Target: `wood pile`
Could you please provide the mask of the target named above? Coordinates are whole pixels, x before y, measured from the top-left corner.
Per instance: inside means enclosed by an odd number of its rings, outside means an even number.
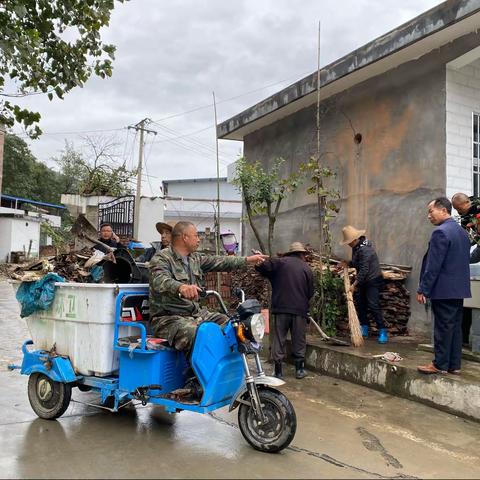
[[[62,254],[52,257],[42,259],[23,265],[8,265],[2,269],[2,273],[8,278],[23,281],[34,281],[38,280],[48,273],[53,272],[63,277],[69,282],[89,283],[92,281],[89,270],[91,265],[96,264],[90,260],[90,265],[86,262],[95,256],[93,249],[85,248],[83,250],[66,254]]]
[[[411,270],[408,266],[381,264],[382,271],[385,283],[380,295],[380,301],[387,327],[391,335],[408,335],[407,325],[410,317],[410,293],[406,288],[404,283]],[[254,267],[249,267],[245,270],[232,272],[232,288],[239,287],[245,291],[247,298],[255,298],[259,300],[263,308],[268,308],[270,300],[270,289],[269,282],[256,272]],[[334,275],[340,277],[343,271],[339,261],[334,259],[322,263],[323,270],[329,269]],[[313,249],[309,249],[307,260],[312,269],[318,271],[320,267],[320,256]],[[338,319],[337,326],[338,334],[349,336],[348,318]],[[377,330],[375,323],[369,313],[371,330],[374,334]],[[353,283],[355,277],[355,269],[351,268],[349,272],[350,279]],[[233,297],[230,302],[233,309],[238,303]]]

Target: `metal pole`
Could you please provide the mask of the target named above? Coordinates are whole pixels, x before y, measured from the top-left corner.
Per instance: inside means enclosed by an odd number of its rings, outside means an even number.
[[[144,136],[145,132],[150,133],[156,135],[157,131],[146,129],[145,124],[150,120],[146,117],[134,126],[130,126],[128,127],[140,132],[139,157],[138,161],[137,178],[134,212],[134,227],[133,236],[135,240],[139,240],[138,235],[139,237],[140,209],[141,192],[142,172],[143,167],[144,145],[145,147]]]
[[[139,227],[139,218],[141,193],[142,171],[143,164],[144,142],[144,127],[145,119],[138,124],[140,132],[139,156],[138,160],[137,175],[137,180],[135,202],[134,225],[134,239],[138,241]]]
[[[215,94],[216,93],[212,92],[213,98],[214,114],[215,132],[216,154],[217,180],[217,196],[216,229],[216,254],[219,255],[220,253],[220,172],[219,155],[218,144],[217,121],[217,115]],[[220,273],[217,273],[217,291],[221,292],[220,291],[221,282],[220,279]]]
[[[217,115],[215,93],[212,91],[213,99],[214,112],[215,130],[216,154],[217,181],[217,208],[216,243],[216,250],[217,256],[220,252],[220,173],[219,152],[218,145],[217,122]]]

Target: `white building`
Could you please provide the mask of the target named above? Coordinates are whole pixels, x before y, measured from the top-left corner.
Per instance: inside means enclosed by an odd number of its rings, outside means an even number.
[[[39,256],[41,244],[47,245],[51,244],[51,239],[47,236],[41,242],[41,232],[40,227],[42,223],[48,221],[52,227],[60,227],[61,223],[61,216],[46,213],[53,209],[58,211],[66,208],[64,206],[41,202],[31,200],[7,195],[1,195],[0,216],[0,263],[6,262],[10,261],[12,252],[24,252],[26,256],[29,252],[29,258],[35,258]]]
[[[201,178],[195,179],[167,180],[163,182],[163,188],[165,205],[164,216],[164,221],[189,221],[195,224],[198,231],[203,232],[215,229],[215,221],[217,213],[217,178]],[[239,249],[241,252],[241,234],[242,204],[241,196],[235,186],[227,182],[227,178],[221,177],[220,182],[220,229],[221,233],[229,230],[234,233],[239,243]]]

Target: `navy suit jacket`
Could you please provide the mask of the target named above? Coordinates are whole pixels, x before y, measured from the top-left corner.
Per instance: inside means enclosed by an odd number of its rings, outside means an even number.
[[[471,297],[469,260],[470,243],[467,233],[450,217],[435,228],[432,234],[427,252],[423,259],[418,292],[431,299],[462,299]]]

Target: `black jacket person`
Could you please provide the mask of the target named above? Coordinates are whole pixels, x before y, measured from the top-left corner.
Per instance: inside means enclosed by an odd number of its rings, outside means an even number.
[[[352,249],[352,260],[348,264],[356,269],[356,279],[352,286],[359,319],[361,324],[363,337],[367,337],[369,328],[368,313],[370,311],[377,325],[379,331],[379,335],[378,339],[379,343],[387,343],[388,336],[384,321],[379,298],[380,291],[383,285],[383,278],[377,254],[374,249],[372,244],[365,236],[365,230],[358,230],[354,227],[349,225],[342,229],[343,237],[342,245],[348,244]]]
[[[306,329],[309,306],[309,302],[314,293],[313,274],[305,259],[306,250],[300,242],[293,242],[288,251],[283,257],[270,259],[256,267],[257,271],[269,280],[272,286],[272,301],[273,331],[272,354],[275,364],[275,373],[276,377],[282,377],[282,362],[285,357],[285,345],[287,333],[290,329],[292,341],[292,356],[295,362],[296,372],[296,378],[302,378],[306,375],[304,369],[304,364],[306,348]]]

